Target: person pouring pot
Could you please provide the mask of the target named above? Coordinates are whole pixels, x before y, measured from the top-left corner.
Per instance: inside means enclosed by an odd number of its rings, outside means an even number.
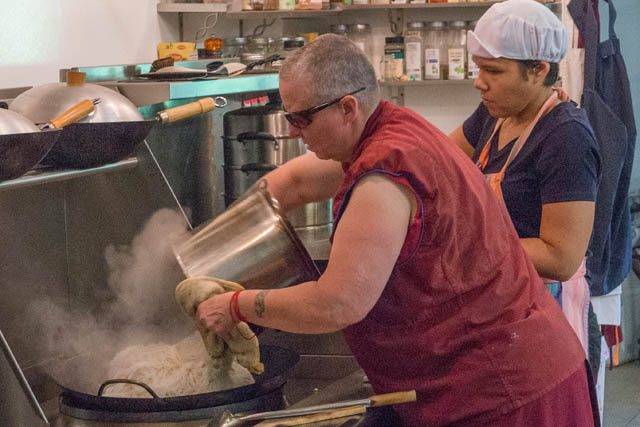
[[[311,152],[291,160],[265,176],[269,190],[285,211],[313,201],[334,197],[334,231],[328,266],[319,279],[283,289],[242,291],[214,296],[197,306],[199,321],[213,332],[224,337],[239,320],[295,333],[316,334],[343,330],[348,345],[377,393],[417,390],[417,401],[396,406],[397,426],[519,426],[594,426],[594,416],[590,405],[584,352],[557,304],[549,294],[523,250],[508,215],[471,161],[437,128],[411,110],[380,100],[374,68],[358,46],[338,35],[324,35],[288,56],[280,72],[280,91],[291,137],[301,137]],[[554,360],[561,351],[566,357]]]
[[[567,49],[567,33],[561,21],[548,9],[534,0],[509,0],[491,6],[468,35],[468,49],[480,70],[474,85],[481,95],[482,102],[471,116],[449,136],[472,158],[485,176],[498,198],[505,204],[526,253],[556,299],[582,343],[584,350],[588,353],[588,337],[587,316],[590,294],[585,275],[585,257],[593,226],[600,164],[596,140],[585,112],[577,107],[560,88],[553,87],[558,77],[559,63]]]

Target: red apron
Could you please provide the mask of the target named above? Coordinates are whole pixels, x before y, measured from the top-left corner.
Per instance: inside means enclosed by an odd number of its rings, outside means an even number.
[[[563,312],[580,340],[584,350],[588,355],[588,308],[590,295],[588,282],[585,277],[586,269],[584,259],[579,268],[572,278],[565,282],[559,282],[549,279],[543,279],[562,308]],[[568,96],[562,89],[554,88],[553,92],[540,109],[534,119],[525,129],[513,146],[505,163],[499,172],[483,174],[496,195],[503,202],[502,184],[508,167],[518,154],[528,139],[539,120],[559,103],[559,100],[568,101]],[[506,119],[498,119],[490,136],[482,151],[476,164],[483,172],[489,162],[489,153],[495,135]]]

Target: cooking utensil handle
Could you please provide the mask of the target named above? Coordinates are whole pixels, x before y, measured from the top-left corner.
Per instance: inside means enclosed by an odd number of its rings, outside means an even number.
[[[216,103],[214,99],[210,97],[200,99],[197,101],[180,106],[163,110],[157,113],[157,117],[161,123],[172,123],[187,118],[199,115],[214,110],[216,107]]]
[[[362,405],[356,405],[335,410],[316,413],[314,414],[297,417],[286,419],[282,419],[275,421],[267,421],[259,423],[256,427],[281,427],[296,426],[310,423],[323,421],[346,417],[348,416],[359,415],[366,412],[366,406]]]
[[[76,104],[64,112],[59,116],[49,121],[48,124],[51,127],[60,129],[79,120],[94,111],[94,101],[90,99],[86,99]]]
[[[267,141],[278,142],[275,136],[269,133],[265,132],[244,132],[239,134],[236,138],[238,142],[245,143],[249,141]]]
[[[271,171],[277,168],[277,165],[271,164],[249,163],[248,164],[241,165],[240,170],[245,173],[255,171]]]
[[[142,382],[137,381],[128,379],[112,379],[104,382],[100,385],[97,395],[98,397],[102,397],[104,391],[107,386],[115,384],[130,384],[138,386],[144,388],[154,399],[165,400],[158,396],[152,388],[146,384]]]
[[[406,391],[398,392],[376,395],[369,397],[372,407],[375,407],[388,405],[392,405],[411,402],[415,402],[417,398],[415,390]]]

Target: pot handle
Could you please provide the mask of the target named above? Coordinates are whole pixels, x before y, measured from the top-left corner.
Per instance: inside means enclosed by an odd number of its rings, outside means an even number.
[[[272,164],[268,164],[248,163],[250,164],[245,164],[240,167],[241,172],[262,171],[271,171],[277,168],[277,165]]]
[[[184,119],[196,116],[213,110],[216,108],[221,108],[227,106],[227,100],[223,97],[216,97],[215,99],[211,97],[206,97],[193,102],[176,107],[163,110],[157,113],[156,118],[161,124],[172,123]]]
[[[114,384],[119,384],[124,383],[136,385],[145,389],[154,399],[165,400],[158,396],[152,388],[146,384],[142,382],[137,381],[128,379],[112,379],[104,382],[100,385],[97,395],[98,397],[102,397],[104,391],[107,386]]]
[[[49,128],[60,129],[77,121],[85,117],[94,111],[95,106],[101,102],[101,98],[97,98],[93,99],[85,99],[74,105],[55,118],[48,121],[45,125],[40,128],[43,130]]]
[[[243,143],[243,144],[249,141],[269,141],[273,142],[274,146],[274,150],[279,150],[279,144],[275,136],[269,133],[265,132],[245,132],[239,134],[236,138],[238,142]]]

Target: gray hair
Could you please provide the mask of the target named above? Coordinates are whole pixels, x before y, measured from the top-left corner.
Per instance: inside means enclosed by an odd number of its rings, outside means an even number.
[[[325,34],[308,44],[295,51],[287,57],[280,72],[280,78],[284,80],[295,80],[306,83],[301,89],[313,104],[318,104],[336,99],[364,87],[365,90],[354,95],[357,99],[365,112],[371,112],[377,105],[380,99],[377,79],[372,65],[362,50],[344,36],[333,34]]]

